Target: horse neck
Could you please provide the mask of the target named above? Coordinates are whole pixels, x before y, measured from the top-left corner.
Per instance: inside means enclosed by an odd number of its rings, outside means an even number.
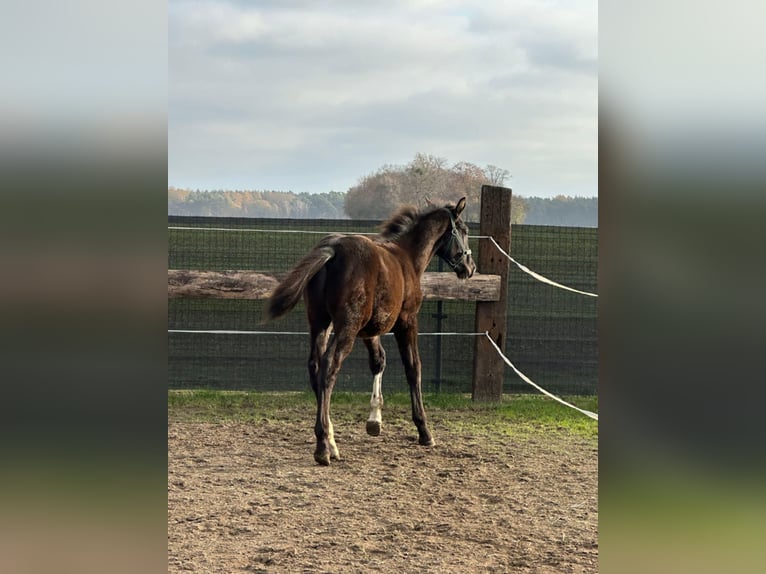
[[[436,218],[430,217],[417,222],[413,227],[400,237],[397,242],[410,257],[418,276],[422,276],[429,264],[435,252],[435,245],[445,230],[444,222]]]

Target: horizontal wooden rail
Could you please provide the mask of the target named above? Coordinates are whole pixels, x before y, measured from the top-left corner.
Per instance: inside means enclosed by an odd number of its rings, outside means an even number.
[[[168,269],[168,298],[268,299],[286,273],[274,274],[252,271],[219,271],[173,270]],[[499,275],[485,275],[476,273],[471,279],[461,280],[452,272],[426,272],[422,278],[421,285],[426,300],[498,301],[501,289]]]

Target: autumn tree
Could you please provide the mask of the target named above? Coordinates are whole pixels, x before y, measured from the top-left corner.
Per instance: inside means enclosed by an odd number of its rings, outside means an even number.
[[[346,195],[344,209],[349,216],[356,219],[380,219],[389,215],[402,203],[411,203],[412,199],[404,197],[402,193],[403,179],[398,169],[393,166],[385,166],[373,174],[361,178],[358,184],[350,189]]]
[[[453,202],[464,196],[468,198],[464,219],[478,222],[480,205],[480,191],[482,185],[502,185],[509,176],[508,170],[489,165],[485,169],[468,162],[458,162],[449,168],[446,159],[419,152],[409,164],[402,166],[385,166],[376,172],[360,179],[359,183],[347,192],[345,206],[346,214],[353,219],[385,219],[399,205],[408,203],[423,208],[428,202],[437,203]],[[514,197],[512,207],[512,223],[523,223],[526,213],[526,204],[522,197]]]

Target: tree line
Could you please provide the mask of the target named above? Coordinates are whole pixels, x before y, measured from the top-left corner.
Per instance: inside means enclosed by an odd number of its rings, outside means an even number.
[[[304,192],[298,194],[288,191],[271,191],[191,190],[172,187],[168,187],[168,215],[179,215],[237,217],[302,218],[333,219],[349,218],[344,211],[345,198],[346,194],[334,191],[314,194]]]
[[[507,170],[491,165],[480,167],[464,161],[449,166],[445,159],[425,154],[418,154],[407,165],[385,165],[375,172],[363,177],[348,192],[298,193],[282,191],[189,190],[168,186],[168,214],[176,215],[332,219],[363,219],[384,220],[401,204],[411,204],[422,207],[467,197],[465,219],[474,223],[479,220],[481,186],[485,184],[502,186],[509,177]],[[513,194],[511,221],[516,224],[560,225],[598,227],[598,199],[560,195],[553,198],[525,197]]]

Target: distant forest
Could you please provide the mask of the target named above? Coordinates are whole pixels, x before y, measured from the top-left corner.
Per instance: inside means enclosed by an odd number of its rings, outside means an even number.
[[[168,187],[168,215],[175,215],[286,218],[341,219],[348,218],[344,210],[346,193],[334,192],[312,194],[277,191],[240,191],[218,190],[206,191],[181,189],[173,187]]]
[[[559,195],[553,198],[530,197],[524,198],[528,206],[526,218],[523,223],[534,225],[546,225],[580,227],[598,227],[598,197],[574,197]]]
[[[277,191],[239,191],[219,190],[205,191],[181,189],[174,187],[168,187],[168,215],[252,217],[322,219],[383,219],[390,214],[369,213],[349,215],[346,208],[347,193],[334,191],[314,194]],[[562,195],[551,198],[513,196],[514,203],[520,204],[518,210],[514,209],[514,223],[541,225],[584,227],[598,227],[598,197],[573,197]],[[475,216],[468,219],[475,220]]]
[[[480,192],[482,185],[503,186],[510,175],[508,170],[491,164],[483,167],[464,161],[451,164],[445,158],[417,152],[408,164],[387,164],[360,178],[357,184],[346,192],[304,193],[296,194],[290,191],[238,191],[220,190],[204,191],[168,187],[168,214],[173,215],[327,219],[385,220],[399,205],[410,204],[422,208],[428,205],[454,202],[466,196],[467,202],[463,218],[471,222],[478,222],[480,210]],[[587,227],[598,227],[598,202],[596,197],[587,198],[559,195],[553,198],[528,197],[513,195],[511,218],[513,224],[526,224]]]

